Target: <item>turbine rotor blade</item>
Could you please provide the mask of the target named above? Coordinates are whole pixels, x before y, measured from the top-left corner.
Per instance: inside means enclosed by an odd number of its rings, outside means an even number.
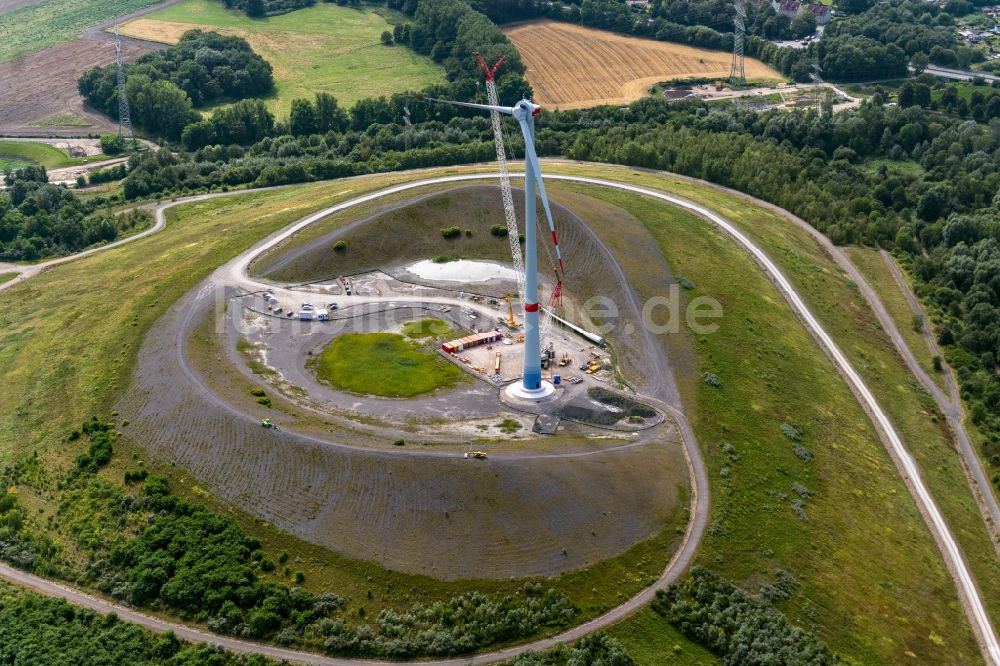
[[[457,106],[497,112],[507,115],[513,115],[514,111],[514,107],[495,106],[491,105],[463,102],[427,97],[423,97],[424,100],[442,103]]]
[[[534,143],[531,136],[527,118],[519,120],[524,137],[525,145],[525,157],[532,165],[536,176],[536,180],[543,207],[550,229],[554,229],[554,223],[550,208],[548,199],[543,180],[539,161],[534,147]]]

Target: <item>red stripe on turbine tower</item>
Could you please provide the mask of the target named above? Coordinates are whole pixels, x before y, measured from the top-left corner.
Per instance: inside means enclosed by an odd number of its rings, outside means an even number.
[[[535,312],[539,311],[540,307],[538,303],[531,304],[525,304],[524,309],[527,312]]]

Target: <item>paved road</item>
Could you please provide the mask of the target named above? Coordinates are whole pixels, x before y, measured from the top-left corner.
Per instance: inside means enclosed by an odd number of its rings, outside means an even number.
[[[933,65],[928,65],[924,70],[924,72],[940,78],[945,78],[955,80],[970,81],[974,78],[978,77],[990,82],[1000,81],[1000,76],[984,72],[944,67]],[[911,71],[916,71],[911,67]]]
[[[807,306],[792,284],[764,252],[725,218],[696,203],[652,189],[594,178],[550,174],[547,179],[582,183],[618,189],[657,199],[690,211],[714,224],[730,236],[755,259],[836,366],[869,414],[938,544],[945,562],[953,576],[961,600],[988,662],[1000,666],[1000,644],[961,551],[920,474],[919,469],[891,422],[864,381]],[[462,664],[485,664],[509,658],[529,650],[547,649],[558,642],[572,641],[613,623],[645,605],[652,598],[655,588],[679,576],[696,551],[698,539],[688,538],[655,585],[606,614],[551,638],[478,656],[430,663],[446,666]],[[210,641],[236,651],[261,653],[294,661],[343,666],[372,662],[311,656],[225,637],[212,637]],[[469,181],[495,178],[494,173],[436,178],[401,185],[345,203],[357,205],[385,195],[431,184]],[[197,641],[206,640],[203,632],[131,611],[128,619],[161,632],[165,625],[184,638]],[[299,229],[347,205],[341,205],[310,216],[252,248],[255,254],[286,238]],[[108,602],[72,590],[75,602],[103,611],[114,610]],[[157,225],[145,234],[162,228],[162,211],[168,206],[219,195],[203,195],[162,206],[156,210]],[[693,463],[704,474],[699,451],[685,435],[686,447]],[[41,587],[52,583],[17,571],[18,582]],[[242,278],[252,255],[249,251],[232,264]],[[701,487],[696,484],[696,496],[707,505],[707,494],[700,493]],[[64,596],[63,587],[46,593]],[[9,571],[3,567],[0,576],[7,577]]]

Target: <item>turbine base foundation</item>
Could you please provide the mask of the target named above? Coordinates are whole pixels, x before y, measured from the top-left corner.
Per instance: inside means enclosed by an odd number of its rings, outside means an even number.
[[[535,403],[551,399],[555,394],[555,388],[553,384],[542,380],[540,389],[526,389],[520,380],[504,388],[505,396],[511,400]]]

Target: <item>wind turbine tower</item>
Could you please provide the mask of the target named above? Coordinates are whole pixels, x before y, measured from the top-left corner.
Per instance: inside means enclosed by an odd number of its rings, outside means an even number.
[[[509,193],[509,176],[502,144],[499,120],[500,115],[512,116],[518,123],[523,135],[525,147],[525,189],[523,265],[524,355],[521,380],[506,387],[508,397],[520,400],[538,401],[553,396],[554,386],[541,378],[541,309],[538,292],[537,231],[537,206],[536,197],[540,198],[552,237],[557,263],[554,267],[557,281],[553,294],[554,301],[561,295],[561,276],[563,268],[552,216],[534,143],[534,118],[541,112],[541,106],[524,99],[511,107],[500,106],[496,101],[493,77],[500,63],[490,69],[480,57],[480,63],[487,75],[487,88],[492,104],[479,104],[426,98],[434,101],[491,112],[500,166],[503,200],[516,269],[520,257],[517,226],[512,199]]]
[[[730,81],[734,83],[745,83],[744,57],[745,35],[745,30],[747,15],[745,0],[735,0],[734,31],[734,47],[730,75]]]
[[[115,24],[115,39],[119,112],[119,144],[124,147],[126,139],[131,143],[135,142],[130,116],[129,105],[125,88],[126,80],[124,68],[124,59],[119,30],[119,25]]]

